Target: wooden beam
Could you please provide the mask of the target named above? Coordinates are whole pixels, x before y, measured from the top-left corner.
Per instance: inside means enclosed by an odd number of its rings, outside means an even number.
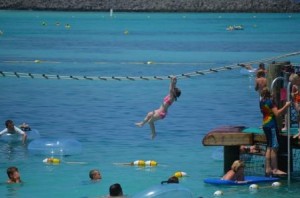
[[[253,134],[251,133],[241,133],[239,132],[235,133],[225,132],[227,133],[217,132],[212,132],[214,133],[210,133],[205,136],[202,142],[204,146],[227,146],[246,145],[252,145],[254,144],[253,139]]]

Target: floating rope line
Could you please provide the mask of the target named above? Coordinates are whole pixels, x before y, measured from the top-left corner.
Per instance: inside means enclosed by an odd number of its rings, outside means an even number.
[[[98,80],[105,81],[110,80],[121,81],[128,80],[132,81],[143,80],[165,80],[169,79],[173,76],[177,77],[178,78],[189,78],[193,77],[207,75],[205,74],[217,73],[221,71],[226,71],[235,69],[240,68],[245,68],[247,65],[264,62],[262,63],[271,62],[280,59],[292,56],[296,56],[300,54],[300,52],[294,52],[292,53],[286,54],[274,57],[267,58],[260,60],[253,61],[244,63],[236,64],[215,68],[213,68],[202,70],[181,74],[165,76],[140,76],[136,77],[132,76],[113,76],[109,77],[101,76],[84,76],[64,75],[42,74],[25,73],[19,72],[10,72],[0,71],[0,77],[12,77],[23,78],[40,79],[44,79],[51,80],[49,79],[66,80]]]

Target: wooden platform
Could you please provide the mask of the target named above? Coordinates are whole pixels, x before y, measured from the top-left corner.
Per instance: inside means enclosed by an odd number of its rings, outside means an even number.
[[[263,130],[259,128],[251,128],[243,126],[224,126],[212,130],[203,138],[202,143],[205,146],[224,146],[224,173],[231,169],[231,165],[233,161],[240,158],[240,145],[253,145],[257,144],[262,145],[266,145],[266,139]],[[287,133],[280,133],[278,139],[280,147],[278,153],[279,169],[284,170],[282,171],[287,171],[287,163],[285,163],[287,160]],[[292,138],[293,134],[296,134],[299,129],[295,128],[291,130],[291,135],[289,138],[291,142],[291,149],[300,149],[300,140],[296,138],[296,139]],[[291,154],[291,161],[293,160]]]
[[[266,144],[266,139],[262,129],[258,128],[251,128],[243,126],[224,126],[212,130],[203,138],[202,143],[205,146],[234,146],[247,145],[262,144]],[[295,148],[300,148],[300,140],[290,137],[292,147]],[[280,133],[279,139],[282,141],[287,141],[287,134],[285,133]],[[291,129],[293,135],[296,133],[297,129]]]

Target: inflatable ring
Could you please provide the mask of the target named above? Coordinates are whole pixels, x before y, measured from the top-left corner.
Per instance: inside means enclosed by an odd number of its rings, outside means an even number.
[[[65,155],[69,155],[80,154],[82,149],[81,144],[81,143],[74,139],[68,138],[70,139],[52,139],[41,138],[34,140],[28,145],[28,149],[31,153],[35,154],[46,155],[52,155],[50,156],[56,155],[60,155],[58,156]]]
[[[3,134],[0,138],[0,141],[2,141],[10,143],[14,143],[22,141],[22,135],[14,133],[15,134],[8,133]],[[36,139],[40,138],[40,134],[39,134],[38,130],[32,129],[30,131],[26,131],[27,136],[27,140],[28,142]]]
[[[149,188],[133,196],[132,198],[175,198],[177,197],[192,198],[193,196],[192,192],[188,189],[184,187],[179,184],[164,184],[162,185],[157,185]]]

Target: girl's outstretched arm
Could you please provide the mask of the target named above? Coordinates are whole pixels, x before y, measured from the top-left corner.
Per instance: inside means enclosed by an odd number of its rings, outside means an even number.
[[[175,77],[171,77],[171,81],[169,90],[170,94],[169,92],[170,96],[170,97],[174,97],[175,95],[175,91],[177,80],[177,78]]]

